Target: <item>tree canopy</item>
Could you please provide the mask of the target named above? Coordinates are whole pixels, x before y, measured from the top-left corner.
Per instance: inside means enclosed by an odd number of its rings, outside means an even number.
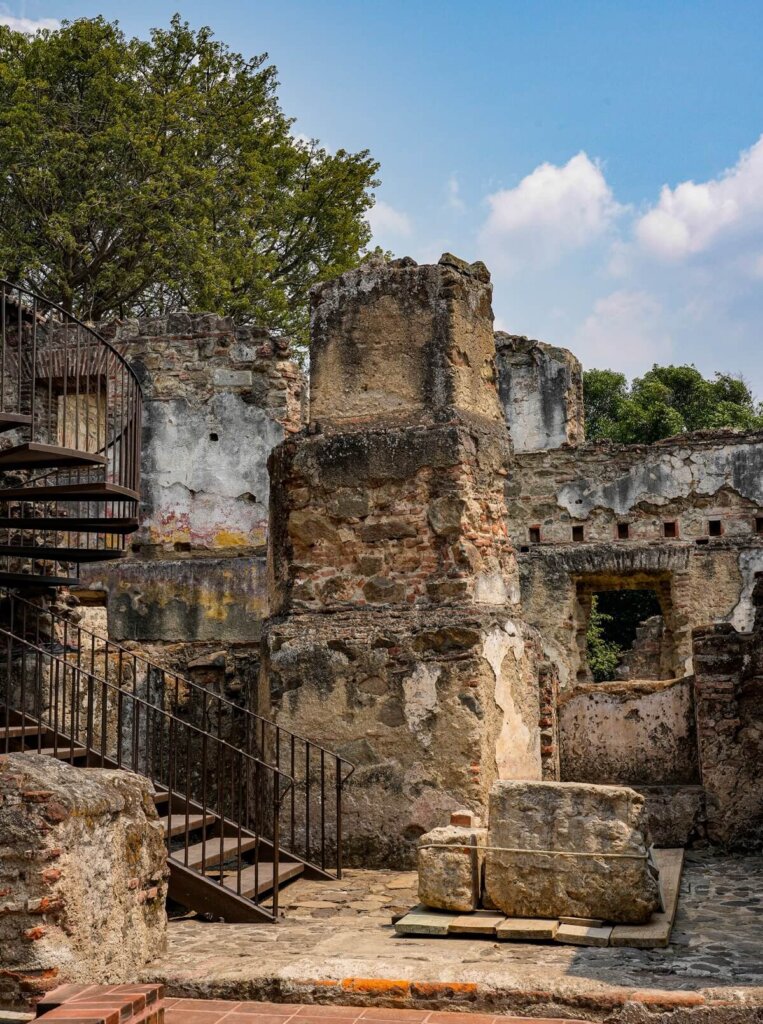
[[[712,379],[707,379],[693,366],[655,366],[641,377],[634,379],[630,386],[624,375],[610,370],[589,370],[584,373],[584,398],[586,422],[586,436],[587,440],[608,439],[623,443],[649,443],[685,432],[706,429],[732,428],[743,430],[763,429],[763,406],[756,403],[748,386],[743,380],[726,374],[716,373]]]
[[[208,28],[193,30],[176,15],[167,29],[154,29],[149,40],[127,39],[116,24],[99,17],[66,23],[58,30],[27,36],[0,26],[0,272],[57,300],[68,310],[89,319],[128,314],[153,314],[182,309],[241,315],[304,337],[308,286],[358,264],[371,235],[364,215],[372,205],[378,165],[367,151],[329,153],[316,142],[299,142],[277,100],[277,72],[264,54],[248,59],[215,40]]]

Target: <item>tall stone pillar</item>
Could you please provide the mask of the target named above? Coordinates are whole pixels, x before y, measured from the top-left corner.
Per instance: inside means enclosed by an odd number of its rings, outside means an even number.
[[[437,265],[418,266],[410,259],[367,264],[313,290],[310,420],[306,431],[286,439],[271,455],[270,587],[271,613],[264,635],[261,704],[280,724],[334,748],[358,766],[345,798],[345,832],[350,860],[367,865],[411,864],[415,840],[461,805],[484,814],[490,785],[497,778],[541,778],[537,635],[520,621],[516,558],[507,530],[504,491],[510,443],[496,388],[490,276],[482,263],[469,265],[446,253]]]

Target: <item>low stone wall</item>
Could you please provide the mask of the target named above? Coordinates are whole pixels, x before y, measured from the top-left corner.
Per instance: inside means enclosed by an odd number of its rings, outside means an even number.
[[[132,980],[145,963],[164,951],[166,940],[166,858],[163,834],[147,780],[126,772],[76,768],[44,755],[12,754],[0,758],[0,1008],[35,1003],[43,993],[63,982],[117,983]]]
[[[585,685],[562,695],[558,707],[561,779],[565,781],[649,785],[691,784],[698,781],[698,769],[691,679],[665,681],[647,680]]]

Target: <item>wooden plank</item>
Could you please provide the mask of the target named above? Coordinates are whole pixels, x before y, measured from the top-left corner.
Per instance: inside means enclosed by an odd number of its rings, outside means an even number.
[[[396,933],[402,935],[416,935],[447,936],[450,925],[460,915],[448,912],[434,910],[420,905],[395,923]]]
[[[505,915],[491,911],[477,910],[470,913],[459,915],[453,920],[448,929],[448,934],[469,934],[494,936],[498,927],[506,920]]]
[[[669,945],[670,935],[676,915],[684,855],[684,849],[654,850],[654,859],[660,874],[660,882],[664,911],[655,913],[649,922],[643,925],[615,925],[610,941],[611,946],[627,946],[637,948],[664,948]]]
[[[593,927],[577,925],[560,924],[555,935],[555,942],[589,946],[607,946],[613,931],[613,926]]]
[[[496,938],[503,941],[546,941],[554,939],[559,927],[559,921],[548,919],[514,918],[505,918],[504,922],[496,928]]]
[[[273,889],[274,871],[274,864],[269,861],[260,861],[256,869],[254,865],[246,865],[241,869],[240,895],[247,898],[254,898],[262,895]],[[278,881],[280,885],[303,874],[303,867],[301,863],[279,861]],[[237,894],[239,889],[238,871],[232,870],[223,872],[223,886]],[[212,879],[219,880],[219,870],[212,868],[207,875]]]

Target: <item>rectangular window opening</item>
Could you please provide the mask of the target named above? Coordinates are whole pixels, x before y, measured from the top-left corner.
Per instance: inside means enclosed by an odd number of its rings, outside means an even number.
[[[529,528],[529,539],[531,544],[539,544],[541,541],[541,531],[539,526],[534,526]]]
[[[718,519],[708,520],[708,535],[712,537],[718,537],[722,535],[722,521]]]
[[[758,534],[763,535],[763,516],[757,516],[755,522],[755,532]]]
[[[663,525],[664,537],[672,539],[676,538],[678,535],[678,525],[676,521],[665,521]]]
[[[584,537],[584,527],[580,525],[572,526],[572,540],[575,542],[583,542],[585,538]]]
[[[622,522],[617,524],[617,538],[620,540],[625,540],[629,539],[630,535],[630,523]]]

